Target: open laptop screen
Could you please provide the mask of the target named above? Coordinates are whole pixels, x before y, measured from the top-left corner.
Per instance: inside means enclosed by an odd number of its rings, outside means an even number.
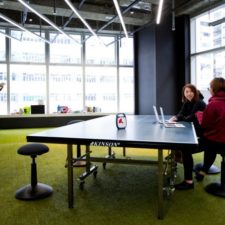
[[[167,122],[165,119],[163,109],[164,108],[160,107],[160,112],[162,120],[163,125],[168,128],[178,128],[185,127],[183,124],[174,122]]]

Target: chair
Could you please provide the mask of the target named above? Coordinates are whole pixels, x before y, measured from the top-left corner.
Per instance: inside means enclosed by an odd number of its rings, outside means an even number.
[[[208,184],[205,188],[206,191],[211,194],[222,197],[225,197],[225,143],[224,145],[224,151],[222,151],[218,154],[220,154],[222,158],[221,165],[221,171],[220,184],[219,182],[215,182]]]
[[[21,188],[16,191],[15,196],[17,199],[24,200],[34,200],[41,199],[47,197],[52,194],[53,190],[52,187],[49,186],[45,184],[39,183],[37,181],[37,169],[35,159],[37,155],[41,155],[48,152],[49,148],[45,145],[40,143],[32,143],[24,145],[17,150],[17,153],[22,155],[29,156],[32,158],[31,169],[31,184],[25,186]]]

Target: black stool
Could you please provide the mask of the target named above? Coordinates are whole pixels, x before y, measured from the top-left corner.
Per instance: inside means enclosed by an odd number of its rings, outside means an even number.
[[[37,181],[37,170],[36,166],[35,159],[37,155],[41,155],[49,151],[49,149],[46,145],[38,143],[30,143],[32,144],[27,144],[21,147],[17,150],[18,154],[29,156],[31,156],[32,160],[31,167],[31,184],[25,186],[17,190],[15,196],[17,199],[24,200],[32,200],[41,199],[47,197],[52,194],[53,190],[52,187],[49,186],[45,184],[39,183]]]
[[[225,197],[225,152],[219,154],[222,156],[221,167],[221,179],[220,183],[216,182],[211,183],[205,187],[205,190],[209,193],[217,196],[224,197]]]

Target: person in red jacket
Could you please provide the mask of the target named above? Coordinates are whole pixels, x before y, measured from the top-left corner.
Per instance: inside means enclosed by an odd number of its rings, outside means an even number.
[[[202,168],[200,171],[196,171],[196,176],[197,181],[202,181],[207,172],[211,166],[214,162],[217,154],[220,150],[224,150],[225,140],[225,79],[220,77],[214,79],[210,82],[210,86],[209,90],[212,96],[211,97],[206,108],[203,112],[196,112],[196,116],[202,129],[203,135],[199,142],[200,148],[204,150],[204,163]]]

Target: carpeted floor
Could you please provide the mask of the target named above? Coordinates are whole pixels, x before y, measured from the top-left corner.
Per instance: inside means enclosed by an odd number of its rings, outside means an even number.
[[[195,183],[195,189],[187,191],[176,191],[169,202],[168,200],[165,206],[166,214],[164,220],[158,220],[156,216],[157,212],[157,198],[156,167],[148,166],[107,164],[105,171],[100,163],[96,180],[93,176],[88,177],[83,191],[79,189],[79,184],[76,178],[83,172],[83,168],[75,169],[74,180],[74,209],[68,209],[67,202],[67,170],[65,169],[66,145],[60,145],[48,144],[50,152],[37,158],[38,174],[38,180],[43,183],[49,184],[53,187],[54,191],[53,195],[45,199],[36,201],[22,201],[15,199],[14,194],[18,188],[30,182],[30,165],[31,161],[29,157],[18,155],[16,151],[18,147],[26,143],[26,135],[30,133],[34,133],[42,129],[20,129],[16,130],[0,130],[0,178],[1,182],[0,187],[0,220],[2,225],[88,225],[152,225],[161,224],[172,225],[176,224],[183,225],[213,225],[225,225],[225,199],[210,195],[204,191],[204,186],[210,182],[215,181],[220,179],[220,175],[210,175],[201,183]],[[155,157],[156,152],[153,150],[139,149],[133,150],[127,149],[127,155],[133,157],[142,157],[146,158]],[[183,180],[183,169],[181,164],[178,164],[178,182]],[[106,149],[94,149],[93,154],[106,154]],[[201,161],[203,154],[199,153],[194,156],[196,163]],[[117,157],[122,154],[122,149],[115,149]],[[220,167],[220,156],[217,157],[216,165]]]

